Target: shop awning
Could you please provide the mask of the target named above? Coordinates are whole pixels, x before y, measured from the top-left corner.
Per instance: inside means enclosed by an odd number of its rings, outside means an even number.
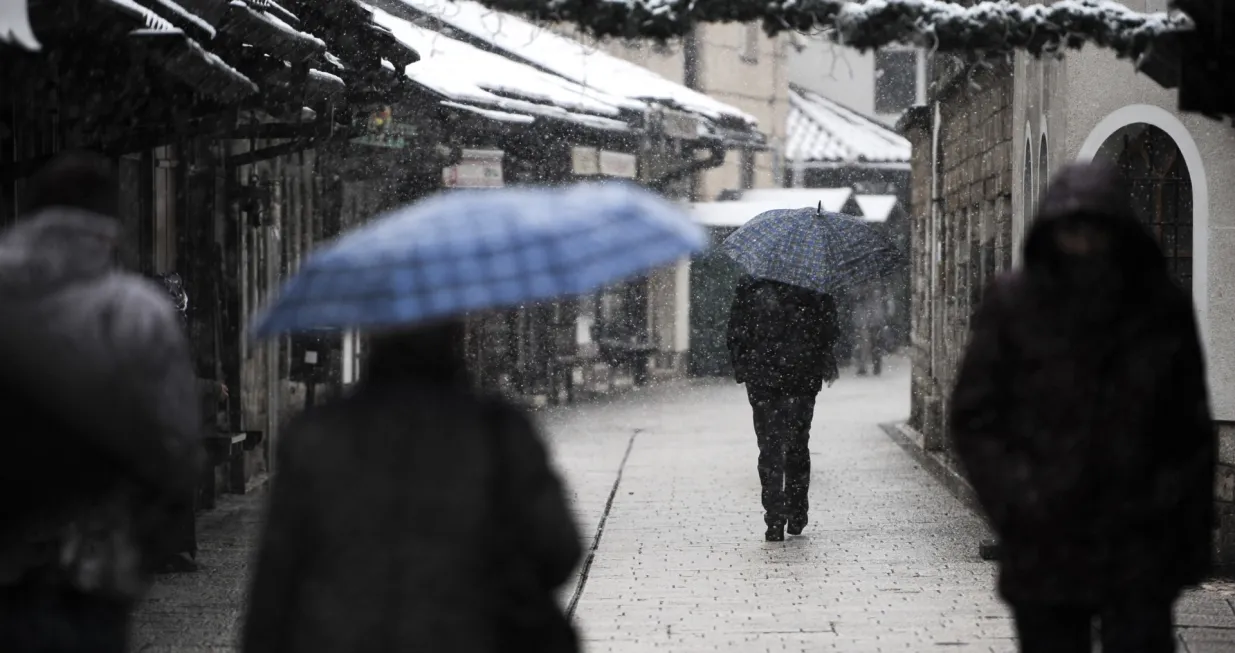
[[[754,189],[743,191],[739,201],[778,202],[785,208],[817,207],[821,203],[824,211],[852,213],[855,208],[850,201],[853,196],[853,188],[841,187],[839,188],[786,188]]]
[[[250,4],[244,0],[230,0],[227,13],[219,26],[219,31],[245,43],[254,45],[273,58],[296,62],[305,61],[326,51],[326,44],[322,39],[295,28],[279,16],[256,3]]]
[[[894,195],[856,195],[855,200],[861,211],[861,217],[868,222],[885,223],[891,217],[898,204],[898,198]]]
[[[706,226],[724,228],[740,227],[765,211],[821,207],[825,211],[845,213],[860,218],[861,210],[851,188],[835,188],[813,189],[798,188],[788,189],[756,189],[744,191],[740,199],[729,201],[701,202],[692,204],[692,212],[696,220]]]
[[[169,75],[194,88],[204,95],[228,102],[237,101],[257,92],[258,88],[254,82],[219,57],[209,52],[179,29],[146,29],[131,31],[129,39],[151,63],[165,71]]]
[[[692,203],[691,212],[695,220],[704,226],[722,228],[735,228],[743,226],[752,219],[766,211],[791,208],[780,202],[768,201],[721,201]]]

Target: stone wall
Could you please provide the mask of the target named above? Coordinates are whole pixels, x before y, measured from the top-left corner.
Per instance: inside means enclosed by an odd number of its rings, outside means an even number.
[[[913,419],[930,449],[945,449],[947,398],[967,336],[970,317],[989,281],[1000,271],[1010,268],[1012,245],[1012,104],[1013,76],[1010,64],[1003,59],[964,67],[951,61],[940,61],[934,68],[928,113],[907,118],[905,133],[914,141],[912,207],[913,360]],[[933,129],[938,131],[938,160],[934,160]],[[938,103],[938,126],[934,125],[934,103]]]
[[[1235,571],[1235,465],[1231,464],[1235,457],[1235,424],[1228,422],[1219,422],[1217,426],[1219,435],[1220,449],[1215,477],[1215,519],[1214,542],[1215,562],[1226,574]]]

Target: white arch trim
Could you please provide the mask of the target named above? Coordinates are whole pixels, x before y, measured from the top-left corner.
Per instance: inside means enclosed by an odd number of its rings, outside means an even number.
[[[1140,123],[1150,124],[1166,132],[1177,145],[1187,164],[1193,191],[1193,295],[1203,341],[1208,345],[1209,323],[1208,319],[1209,253],[1209,222],[1210,208],[1207,175],[1203,159],[1193,137],[1177,116],[1158,106],[1143,104],[1123,106],[1104,118],[1089,132],[1077,156],[1078,161],[1087,162],[1093,160],[1101,147],[1114,133],[1124,126]]]

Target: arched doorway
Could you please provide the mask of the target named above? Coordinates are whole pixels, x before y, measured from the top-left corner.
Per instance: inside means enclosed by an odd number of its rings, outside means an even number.
[[[1179,146],[1165,130],[1147,123],[1131,123],[1118,129],[1101,144],[1093,158],[1116,164],[1124,174],[1130,186],[1133,208],[1140,220],[1147,226],[1162,248],[1172,275],[1181,286],[1191,292],[1193,285],[1193,254],[1194,198],[1192,180],[1188,165]]]

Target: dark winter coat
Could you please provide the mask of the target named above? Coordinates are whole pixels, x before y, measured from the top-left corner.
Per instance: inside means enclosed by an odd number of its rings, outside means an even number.
[[[53,208],[24,219],[0,235],[0,384],[0,405],[6,425],[4,469],[0,482],[0,584],[13,585],[32,581],[65,583],[85,592],[134,599],[147,579],[140,565],[158,558],[170,543],[163,535],[167,526],[143,508],[188,491],[196,480],[202,454],[196,386],[188,350],[173,309],[162,290],[142,278],[112,269],[121,228],[114,220],[78,209]]]
[[[454,384],[423,381],[368,383],[354,394],[305,414],[281,435],[267,524],[255,572],[243,644],[245,653],[384,653],[390,651],[431,651],[439,653],[480,653],[517,650],[572,653],[578,649],[573,631],[556,601],[555,591],[566,582],[581,557],[581,539],[568,508],[562,486],[528,417],[502,400],[477,397]]]
[[[972,333],[952,399],[950,424],[956,452],[1001,542],[1000,591],[1009,600],[1092,604],[1133,592],[1172,593],[1201,579],[1210,565],[1216,435],[1211,421],[1201,345],[1190,297],[1170,280],[1159,247],[1133,217],[1124,187],[1111,169],[1085,165],[1065,169],[1048,190],[1041,216],[1027,237],[1023,271],[1000,278],[989,291],[972,321]]]
[[[832,383],[837,377],[838,371],[833,349],[838,334],[837,315],[833,297],[778,282],[747,277],[739,282],[732,305],[728,325],[727,344],[737,383],[744,383],[761,393],[773,396],[813,396],[819,393],[824,382]]]

